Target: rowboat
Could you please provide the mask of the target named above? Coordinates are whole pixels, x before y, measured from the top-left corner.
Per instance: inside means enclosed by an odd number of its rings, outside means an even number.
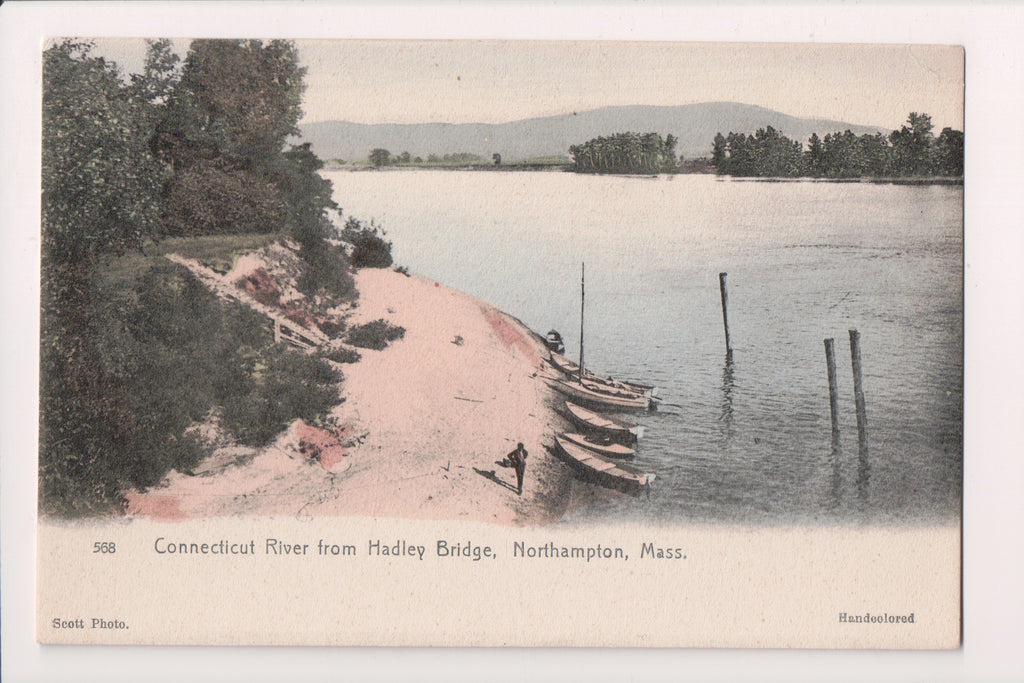
[[[595,391],[601,391],[603,386],[615,390],[622,390],[645,395],[656,400],[658,391],[656,387],[631,381],[617,380],[610,377],[604,377],[585,368],[583,375],[583,383],[593,383]],[[552,351],[549,360],[551,365],[570,378],[579,378],[579,365],[563,355]]]
[[[631,423],[606,416],[570,402],[566,400],[565,405],[570,418],[580,429],[614,439],[627,444],[636,442],[643,434],[643,427]]]
[[[651,399],[647,396],[630,392],[619,391],[615,393],[604,391],[596,391],[588,386],[577,381],[556,379],[550,379],[549,384],[553,389],[579,403],[592,408],[600,409],[626,411],[635,410],[645,410],[649,408]]]
[[[569,441],[563,435],[554,437],[558,448],[565,459],[583,475],[603,485],[621,489],[632,492],[637,491],[648,484],[654,477],[622,463],[612,462],[593,452]]]
[[[562,437],[568,441],[592,451],[603,457],[619,459],[634,457],[635,453],[634,449],[622,444],[617,443],[606,439],[601,439],[597,437],[589,437],[582,434],[574,433],[563,433]]]

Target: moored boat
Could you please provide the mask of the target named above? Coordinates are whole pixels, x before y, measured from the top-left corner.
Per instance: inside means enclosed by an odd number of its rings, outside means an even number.
[[[658,391],[656,387],[631,381],[618,380],[610,377],[604,377],[585,368],[583,375],[584,383],[590,382],[596,385],[595,390],[601,391],[600,386],[605,386],[611,389],[628,391],[645,395],[656,400]],[[548,362],[557,369],[570,378],[579,379],[579,365],[563,355],[552,351]]]
[[[643,427],[626,421],[606,416],[566,400],[565,405],[569,417],[576,426],[582,430],[611,438],[627,444],[634,443],[643,435]]]
[[[603,457],[619,459],[634,457],[635,453],[634,449],[622,444],[606,439],[602,439],[598,437],[589,437],[583,434],[573,433],[563,433],[562,437],[571,442],[594,452]]]
[[[557,379],[551,379],[548,384],[558,392],[586,406],[601,409],[607,409],[623,411],[649,409],[651,401],[650,397],[632,392],[618,391],[614,392],[602,391],[596,391],[577,381]]]
[[[629,491],[637,491],[650,483],[655,477],[620,462],[613,462],[592,451],[567,440],[563,434],[555,437],[556,444],[560,453],[583,475],[592,478],[600,484]]]

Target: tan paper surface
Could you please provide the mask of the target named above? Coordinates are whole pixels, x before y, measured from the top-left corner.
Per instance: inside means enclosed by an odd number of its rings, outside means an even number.
[[[607,526],[596,529],[503,529],[488,525],[341,519],[302,522],[286,519],[238,519],[175,524],[136,521],[80,527],[42,523],[39,532],[38,639],[47,643],[271,645],[370,645],[658,647],[949,648],[959,645],[959,529],[763,529],[696,526],[672,528]],[[255,556],[167,555],[168,543],[221,543],[254,544]],[[592,558],[517,557],[517,545],[593,550]],[[437,556],[437,541],[491,549],[495,559]],[[423,546],[424,557],[371,555],[371,542],[389,547]],[[682,559],[641,558],[644,543],[682,550]],[[268,538],[306,547],[304,555],[267,554]],[[913,623],[852,623],[853,617],[913,617]],[[93,553],[94,542],[116,543],[115,554]],[[351,547],[320,554],[319,543]],[[78,620],[83,628],[59,627]]]

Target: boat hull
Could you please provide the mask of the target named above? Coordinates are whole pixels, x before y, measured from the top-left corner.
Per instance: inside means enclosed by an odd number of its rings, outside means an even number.
[[[592,411],[566,400],[565,406],[569,418],[580,430],[612,439],[627,445],[636,443],[642,435],[642,427]]]
[[[563,395],[570,398],[586,407],[624,411],[638,411],[647,409],[651,406],[650,397],[626,392],[620,392],[616,394],[605,393],[594,391],[579,383],[566,380],[553,379],[548,383],[552,388]]]
[[[657,394],[657,388],[649,385],[603,377],[589,370],[584,370],[583,382],[589,382],[606,387],[610,390],[625,391],[644,395],[656,400]],[[579,365],[560,354],[552,352],[549,359],[550,364],[569,378],[579,379]],[[598,392],[603,389],[595,388]]]
[[[614,488],[628,492],[638,492],[649,484],[654,477],[619,462],[615,462],[567,440],[563,434],[555,437],[557,449],[562,458],[572,466],[585,478],[607,487]]]
[[[574,433],[563,433],[561,437],[570,442],[594,452],[603,457],[615,459],[625,459],[632,458],[636,455],[634,449],[619,443],[609,441],[603,443],[592,439],[582,434]]]

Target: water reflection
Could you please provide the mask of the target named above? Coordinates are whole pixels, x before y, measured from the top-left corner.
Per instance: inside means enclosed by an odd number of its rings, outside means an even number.
[[[721,413],[719,418],[720,434],[723,448],[729,446],[733,438],[733,419],[734,415],[733,402],[734,380],[734,367],[732,353],[727,353],[722,374],[722,388]]]
[[[827,503],[827,510],[832,511],[839,509],[842,499],[842,477],[841,458],[842,450],[838,431],[832,432],[830,460],[831,464],[830,494]]]
[[[867,502],[868,496],[868,490],[870,475],[870,466],[869,462],[867,440],[866,439],[859,439],[859,450],[857,477],[857,487],[858,497],[861,502]]]

